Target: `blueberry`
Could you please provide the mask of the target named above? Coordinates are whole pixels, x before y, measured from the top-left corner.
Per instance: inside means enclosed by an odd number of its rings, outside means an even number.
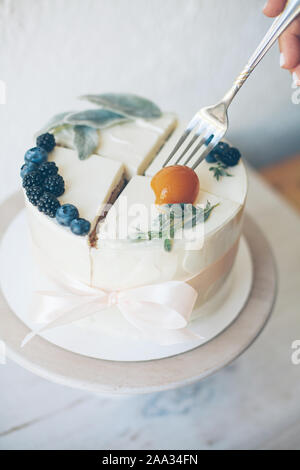
[[[72,221],[70,225],[71,231],[76,235],[78,235],[83,236],[88,234],[90,230],[91,226],[90,222],[86,220],[81,218],[77,218]]]
[[[38,165],[36,163],[30,162],[29,163],[25,163],[21,168],[21,170],[20,174],[23,179],[25,176],[33,171],[36,171],[38,169]]]
[[[56,215],[56,219],[58,223],[64,226],[70,226],[71,222],[75,219],[79,219],[79,213],[77,209],[74,205],[70,204],[65,204],[60,207],[57,211]]]
[[[34,147],[27,151],[25,155],[25,162],[28,163],[32,162],[38,165],[39,165],[47,161],[48,155],[46,151],[42,148],[38,147]]]
[[[217,161],[217,159],[219,155],[215,150],[212,150],[206,157],[206,161],[209,163],[216,163]]]

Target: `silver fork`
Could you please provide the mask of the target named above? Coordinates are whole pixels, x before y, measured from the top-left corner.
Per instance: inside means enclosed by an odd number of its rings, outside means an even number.
[[[176,160],[171,164],[190,166],[193,170],[201,163],[226,134],[228,127],[228,109],[233,99],[256,67],[275,42],[290,24],[300,13],[300,0],[288,0],[285,10],[280,16],[276,18],[271,27],[242,71],[235,81],[231,89],[228,91],[220,102],[213,106],[206,107],[197,112],[189,124],[173,150],[163,165],[165,168],[175,156]]]

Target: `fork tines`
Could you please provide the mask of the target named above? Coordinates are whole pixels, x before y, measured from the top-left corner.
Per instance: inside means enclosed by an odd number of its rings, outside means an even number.
[[[179,165],[190,166],[193,170],[202,162],[211,151],[217,143],[215,137],[211,132],[207,125],[205,125],[201,119],[196,115],[188,125],[186,129],[178,141],[176,145],[165,162],[164,163],[163,167],[166,167],[169,163],[173,165]]]

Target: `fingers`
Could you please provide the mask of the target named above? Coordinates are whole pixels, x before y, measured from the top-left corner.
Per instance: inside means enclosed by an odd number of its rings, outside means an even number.
[[[285,69],[290,70],[293,75],[293,79],[294,83],[300,86],[300,18],[297,18],[282,35],[279,40],[279,44],[281,53],[280,58],[280,66]],[[288,0],[268,0],[268,1],[264,9],[264,14],[270,17],[277,17],[284,9]]]
[[[286,69],[291,70],[295,69],[300,63],[300,22],[299,25],[299,34],[295,34],[293,28],[287,30],[281,37],[279,41],[280,48],[281,54],[281,66]]]
[[[266,5],[263,10],[264,14],[267,16],[271,17],[275,17],[279,15],[283,10],[287,2],[287,0],[268,0],[268,1]]]

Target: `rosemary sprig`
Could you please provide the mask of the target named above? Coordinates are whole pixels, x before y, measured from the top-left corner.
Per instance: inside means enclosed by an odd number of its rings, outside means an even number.
[[[208,219],[212,212],[219,204],[213,205],[208,201],[207,202],[205,208],[199,206],[195,206],[183,204],[175,204],[162,206],[162,211],[154,222],[152,230],[144,232],[137,228],[135,233],[129,238],[134,242],[144,241],[156,239],[160,239],[164,240],[164,247],[166,251],[171,251],[176,232],[181,229],[189,229],[195,227],[198,223],[203,223]]]

